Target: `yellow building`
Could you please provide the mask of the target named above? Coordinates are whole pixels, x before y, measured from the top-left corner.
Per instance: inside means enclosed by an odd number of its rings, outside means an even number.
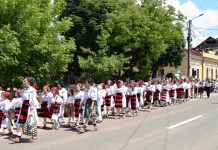
[[[204,79],[208,78],[217,80],[218,78],[218,56],[217,54],[216,56],[214,51],[194,50],[192,50],[191,57],[191,70],[190,70],[192,77],[194,77],[201,80]],[[166,67],[164,69],[164,75],[166,75],[168,73],[174,73],[178,78],[181,77],[187,77],[188,58],[188,55],[187,50],[180,66],[178,68]]]

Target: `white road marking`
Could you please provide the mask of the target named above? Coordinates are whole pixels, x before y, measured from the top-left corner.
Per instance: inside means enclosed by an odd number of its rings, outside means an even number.
[[[167,129],[172,129],[183,125],[195,120],[200,118],[204,116],[202,115],[198,115],[200,116],[197,116],[193,118],[186,120],[177,124],[167,127]]]

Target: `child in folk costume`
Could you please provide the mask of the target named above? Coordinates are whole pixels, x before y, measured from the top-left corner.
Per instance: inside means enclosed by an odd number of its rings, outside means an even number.
[[[126,105],[126,94],[127,88],[123,86],[123,81],[119,80],[117,82],[117,89],[115,91],[115,108],[116,110],[115,119],[119,116],[120,118],[121,113],[123,113],[123,117],[125,117],[125,113],[124,113]]]
[[[38,106],[38,102],[36,96],[37,96],[36,91],[32,86],[34,82],[34,79],[31,77],[26,77],[23,81],[23,85],[25,88],[22,94],[22,106],[20,110],[19,115],[17,119],[18,128],[17,129],[17,137],[14,139],[11,140],[15,142],[16,143],[20,143],[22,134],[23,133],[24,125],[28,125],[31,131],[31,135],[32,137],[28,140],[32,141],[37,139],[37,133],[38,117],[36,107]]]
[[[46,128],[46,123],[47,123],[46,119],[49,118],[51,118],[50,108],[51,106],[51,101],[53,97],[53,95],[51,91],[50,90],[49,86],[47,85],[46,84],[43,88],[42,99],[41,109],[42,109],[41,117],[43,117],[43,128]]]
[[[70,127],[71,121],[71,119],[74,123],[75,112],[74,101],[74,95],[75,87],[70,87],[68,90],[68,97],[66,103],[66,105],[68,109],[67,108],[68,112],[68,123],[67,127]]]
[[[12,109],[14,109],[14,122],[16,125],[16,127],[18,127],[16,123],[17,123],[17,119],[19,115],[20,108],[22,107],[22,94],[21,96],[22,92],[21,90],[17,90],[15,93],[15,98],[13,98],[12,102],[11,106],[12,104]]]
[[[167,106],[169,104],[170,106],[171,103],[169,93],[171,87],[168,80],[166,80],[164,86],[163,84],[163,88],[161,94],[161,98],[160,105],[163,107]]]
[[[59,91],[57,87],[53,87],[52,90],[51,90],[54,97],[51,100],[51,104],[50,113],[52,114],[51,118],[53,123],[53,128],[57,130],[59,129],[60,125],[59,121],[58,120],[61,115],[60,108],[61,110],[60,106],[63,104],[63,100],[59,95]]]
[[[173,104],[176,103],[176,98],[177,94],[176,90],[178,86],[177,85],[177,81],[175,80],[173,80],[171,84],[169,93],[171,101]]]
[[[145,97],[146,97],[146,101],[148,105],[148,111],[150,111],[152,107],[153,103],[153,96],[156,89],[156,87],[154,83],[155,83],[154,80],[151,80],[150,85],[148,85]]]
[[[105,106],[104,101],[106,94],[105,86],[104,83],[102,83],[98,85],[98,90],[97,99],[98,111],[99,117],[98,115],[97,122],[100,123],[101,123],[103,119],[103,115],[105,115]]]
[[[2,99],[3,99],[0,103],[0,134],[4,132],[3,131],[6,127],[8,130],[8,134],[12,134],[11,125],[11,121],[9,109],[11,108],[11,102],[12,98],[10,93],[8,92],[4,92],[0,95],[2,95]]]
[[[97,95],[98,91],[96,87],[95,86],[94,81],[90,79],[86,81],[86,86],[87,88],[84,94],[84,98],[85,106],[84,112],[85,124],[83,126],[83,130],[81,130],[83,133],[88,125],[88,123],[91,119],[94,129],[93,127],[93,131],[97,131],[97,128],[96,117],[98,117],[99,113],[98,115],[97,102]]]
[[[82,108],[84,97],[84,91],[82,91],[82,86],[79,82],[76,86],[76,87],[73,94],[74,102],[74,110],[75,120],[76,118],[74,126],[75,130],[76,129],[79,127],[80,117],[82,121],[82,118],[81,117],[83,116],[82,112]]]
[[[114,98],[115,86],[114,88],[113,84],[111,80],[109,80],[108,79],[107,84],[105,88],[106,92],[105,100],[106,110],[107,116],[110,109],[114,109]]]

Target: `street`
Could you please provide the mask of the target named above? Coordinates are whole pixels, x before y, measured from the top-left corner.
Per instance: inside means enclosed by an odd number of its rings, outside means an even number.
[[[60,150],[78,149],[83,150],[91,150],[89,149],[98,150],[134,150],[188,150],[218,150],[218,144],[218,94],[212,94],[211,99],[193,99],[187,103],[161,108],[154,108],[151,112],[141,111],[137,117],[129,117],[122,119],[105,119],[99,126],[99,130],[96,132],[87,132],[83,134],[79,134],[68,128],[61,128],[58,130],[46,130],[38,129],[38,140],[33,143],[29,143],[25,142],[20,144],[11,144],[7,137],[7,136],[0,137],[1,150],[27,150],[43,150],[47,149]],[[90,125],[89,129],[91,129]]]

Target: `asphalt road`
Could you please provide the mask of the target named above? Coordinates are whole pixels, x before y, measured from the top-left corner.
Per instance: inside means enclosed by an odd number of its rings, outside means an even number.
[[[33,143],[28,143],[24,138],[23,143],[17,144],[11,144],[7,136],[0,137],[0,150],[41,150],[70,150],[74,149],[87,150],[218,150],[218,94],[212,94],[211,99],[193,99],[187,103],[161,108],[154,109],[150,112],[144,111],[140,112],[139,116],[133,117],[129,117],[122,119],[106,119],[103,123],[99,124],[99,130],[96,132],[87,132],[83,134],[78,134],[75,132],[68,128],[61,128],[58,130],[45,130],[39,129],[38,140]],[[90,125],[89,129],[91,129]]]

